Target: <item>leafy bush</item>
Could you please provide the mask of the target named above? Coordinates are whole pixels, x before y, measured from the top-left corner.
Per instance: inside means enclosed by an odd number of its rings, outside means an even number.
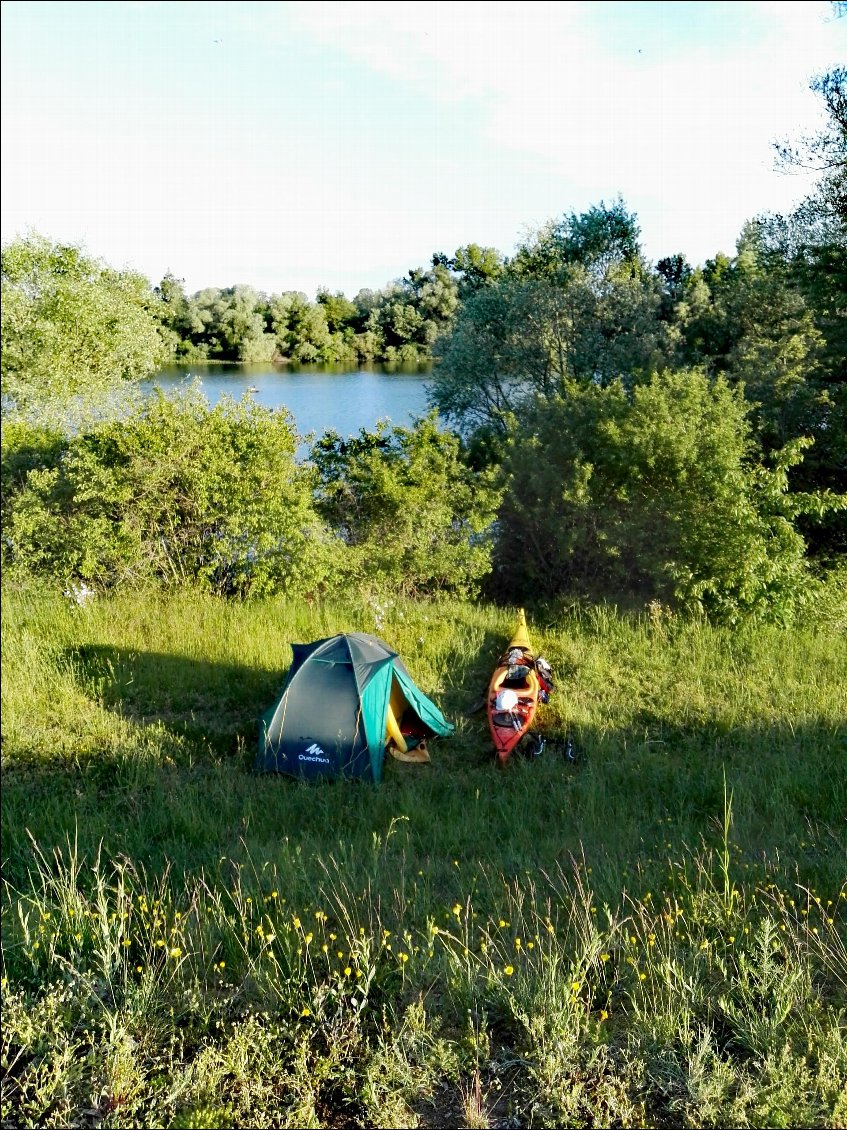
[[[273,591],[310,592],[327,582],[335,567],[332,540],[313,510],[310,472],[295,463],[297,438],[290,416],[251,403],[226,400],[213,407],[193,391],[182,399],[167,399],[160,394],[124,420],[104,422],[79,435],[62,439],[21,424],[5,432],[3,453],[4,517],[3,560],[13,573],[44,573],[65,581],[80,580],[106,585],[154,580],[174,583],[197,581],[219,594]]]
[[[831,494],[800,495],[788,493],[787,469],[802,459],[804,440],[783,447],[771,469],[754,460],[743,392],[693,371],[654,375],[650,382],[627,391],[620,382],[605,388],[570,384],[565,395],[537,401],[516,425],[505,460],[509,483],[500,520],[497,559],[499,583],[513,593],[548,592],[659,601],[707,613],[731,622],[750,615],[788,619],[809,596],[812,588],[802,538],[791,522],[798,513],[835,508],[846,501]]]
[[[490,545],[485,533],[493,517],[497,501],[491,475],[473,473],[459,460],[459,440],[438,428],[434,413],[410,429],[378,423],[373,433],[362,428],[358,437],[343,439],[335,432],[329,432],[312,447],[311,457],[318,472],[318,511],[347,544],[350,575],[358,584],[390,588],[408,595],[448,591],[472,595],[490,569]]]

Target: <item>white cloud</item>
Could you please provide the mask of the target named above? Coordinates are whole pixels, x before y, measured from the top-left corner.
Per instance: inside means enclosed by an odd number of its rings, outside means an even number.
[[[689,44],[683,55],[660,24],[644,28],[643,45],[608,45],[587,30],[585,5],[544,3],[408,3],[403,5],[330,3],[300,8],[299,19],[315,37],[377,70],[447,100],[476,103],[481,109],[486,143],[514,159],[533,158],[575,196],[595,200],[621,193],[673,248],[687,245],[698,258],[715,252],[711,234],[722,227],[736,235],[744,221],[763,210],[787,209],[810,188],[810,179],[777,177],[773,168],[773,141],[816,129],[821,108],[807,88],[811,75],[835,64],[847,43],[842,28],[827,20],[829,4],[805,2],[749,5],[735,44],[717,50],[708,42]],[[749,22],[768,28],[764,37],[750,41]],[[744,12],[744,6],[727,5],[726,16]]]
[[[820,110],[808,79],[844,56],[847,20],[827,24],[824,3],[741,4],[409,3],[333,2],[285,5],[141,3],[109,6],[110,20],[96,20],[96,35],[75,17],[90,5],[58,4],[69,45],[41,5],[16,5],[4,19],[2,167],[2,239],[31,226],[54,238],[80,241],[115,265],[132,264],[155,280],[170,268],[192,288],[245,282],[266,290],[377,287],[430,257],[475,239],[509,253],[525,228],[621,193],[640,220],[649,256],[680,250],[696,261],[731,247],[744,221],[764,210],[786,208],[807,190],[808,181],[774,174],[772,140],[814,131]],[[723,14],[729,35],[715,28],[715,14]]]

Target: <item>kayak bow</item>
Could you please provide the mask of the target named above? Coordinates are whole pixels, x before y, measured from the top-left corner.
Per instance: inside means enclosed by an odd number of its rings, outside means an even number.
[[[512,752],[530,728],[538,706],[540,684],[535,668],[535,657],[529,640],[524,610],[520,608],[514,633],[506,650],[498,661],[489,683],[487,705],[489,727],[496,750],[498,763],[505,764]]]

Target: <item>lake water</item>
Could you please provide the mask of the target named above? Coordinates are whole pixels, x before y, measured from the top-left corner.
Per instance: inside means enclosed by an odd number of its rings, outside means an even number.
[[[269,408],[286,407],[292,414],[301,437],[312,431],[317,435],[333,428],[343,436],[357,434],[361,428],[372,429],[377,420],[387,418],[394,424],[408,426],[415,417],[427,413],[426,387],[428,373],[388,372],[377,369],[329,369],[317,366],[291,368],[268,365],[233,364],[193,365],[167,367],[141,386],[147,390],[158,384],[164,391],[176,389],[185,382],[198,378],[202,392],[212,405],[226,395],[238,400],[249,392],[257,403]]]

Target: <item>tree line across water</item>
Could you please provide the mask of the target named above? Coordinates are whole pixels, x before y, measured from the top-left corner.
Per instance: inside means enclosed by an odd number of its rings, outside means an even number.
[[[751,615],[786,619],[815,604],[820,567],[838,565],[847,549],[844,513],[847,473],[847,70],[839,68],[813,81],[827,115],[821,134],[781,150],[782,161],[817,165],[818,187],[790,216],[759,216],[745,225],[733,256],[719,254],[699,267],[674,254],[651,264],[640,249],[638,221],[621,199],[564,215],[526,238],[510,257],[472,243],[376,293],[265,296],[241,286],[189,295],[171,275],[156,287],[134,272],[112,270],[75,248],[30,235],[3,248],[3,564],[10,572],[89,584],[198,581],[222,593],[324,593],[340,585],[400,588],[410,594],[488,591],[514,600],[539,595],[657,601],[734,621]],[[298,463],[293,420],[248,402],[210,407],[199,395],[145,402],[118,418],[93,417],[73,429],[61,426],[54,408],[138,379],[168,360],[179,359],[432,362],[431,417],[412,428],[379,427],[353,438],[327,432]]]

